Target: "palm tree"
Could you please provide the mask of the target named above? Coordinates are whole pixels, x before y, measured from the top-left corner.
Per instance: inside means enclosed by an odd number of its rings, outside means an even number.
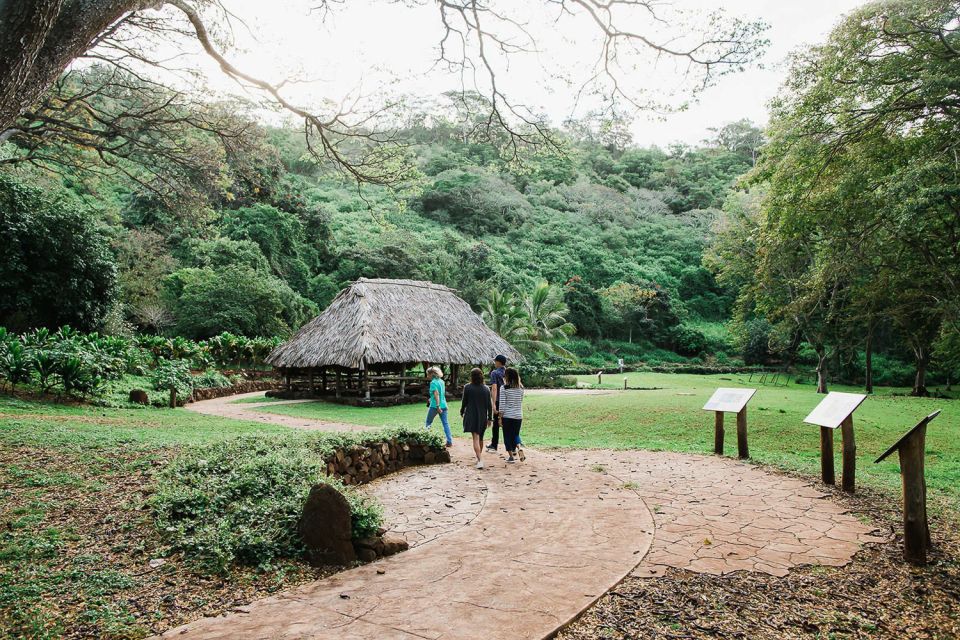
[[[506,293],[498,289],[493,289],[481,303],[481,316],[485,323],[494,331],[509,342],[520,342],[529,332],[522,306],[518,302],[515,293]]]
[[[530,330],[530,342],[537,345],[537,349],[549,355],[558,355],[572,359],[573,355],[555,343],[560,340],[572,336],[576,330],[575,326],[566,319],[566,315],[569,311],[559,290],[545,281],[541,281],[536,286],[531,294],[523,302],[524,311]]]
[[[506,293],[495,289],[481,302],[481,316],[488,326],[524,353],[539,353],[573,359],[572,355],[555,342],[571,335],[575,332],[575,327],[565,319],[568,310],[558,290],[552,287],[546,282],[540,282],[529,296],[523,297],[515,293]]]

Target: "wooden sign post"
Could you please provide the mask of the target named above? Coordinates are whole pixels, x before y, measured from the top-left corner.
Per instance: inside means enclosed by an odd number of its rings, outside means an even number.
[[[738,457],[742,459],[749,458],[749,453],[747,437],[747,425],[746,406],[757,390],[746,388],[718,388],[704,406],[704,410],[715,412],[715,431],[714,454],[723,455],[724,433],[724,412],[737,413],[737,429]]]
[[[927,424],[939,415],[940,409],[922,419],[874,462],[879,463],[897,450],[899,457],[903,489],[904,559],[909,562],[922,565],[926,563],[926,554],[931,544],[931,540],[926,510],[926,489],[924,473],[925,436]]]
[[[813,410],[804,420],[804,422],[820,426],[821,462],[822,479],[825,484],[835,484],[833,445],[833,431],[839,427],[841,429],[843,466],[842,471],[842,490],[853,493],[855,490],[856,447],[853,426],[852,414],[868,396],[861,394],[830,392]]]

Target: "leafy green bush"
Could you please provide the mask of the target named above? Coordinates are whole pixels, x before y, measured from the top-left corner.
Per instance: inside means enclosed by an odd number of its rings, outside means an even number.
[[[189,362],[182,360],[161,360],[151,375],[151,381],[155,390],[168,392],[172,390],[176,392],[178,403],[182,404],[190,395],[193,390],[193,378],[190,373]],[[161,397],[153,399],[153,403],[161,406],[169,401]]]
[[[439,451],[444,445],[439,436],[418,430],[400,429],[367,434],[293,434],[278,436],[243,436],[193,449],[176,459],[161,472],[156,493],[150,501],[158,527],[173,551],[181,552],[200,569],[212,573],[225,573],[232,563],[264,568],[281,558],[300,558],[305,551],[297,527],[304,503],[311,487],[320,482],[331,484],[345,496],[351,507],[353,537],[360,538],[374,534],[382,524],[382,512],[379,505],[368,496],[325,475],[325,457],[337,449],[395,438],[400,442],[426,444]]]
[[[228,377],[216,370],[209,369],[200,374],[193,376],[192,381],[192,387],[196,389],[213,388],[222,388],[232,386],[232,381]]]

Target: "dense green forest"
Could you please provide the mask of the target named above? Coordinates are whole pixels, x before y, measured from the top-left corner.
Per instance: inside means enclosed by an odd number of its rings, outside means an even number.
[[[756,364],[816,372],[823,390],[829,377],[865,384],[914,384],[914,393],[925,394],[928,377],[947,384],[960,367],[960,335],[956,325],[960,255],[955,98],[960,71],[949,2],[870,4],[841,22],[826,44],[797,53],[766,132],[744,120],[726,125],[698,147],[654,148],[629,138],[627,121],[593,118],[550,129],[540,145],[517,145],[517,135],[480,135],[484,110],[460,98],[404,112],[387,151],[370,161],[393,169],[392,179],[374,185],[322,164],[302,128],[258,125],[244,103],[204,103],[114,68],[92,65],[68,71],[0,147],[0,223],[6,247],[0,259],[0,324],[13,332],[66,326],[109,334],[164,334],[202,340],[225,332],[253,337],[286,336],[325,307],[341,287],[359,277],[423,279],[452,286],[501,333],[529,346],[528,351],[591,366],[694,361],[701,364]],[[524,333],[512,321],[525,315]]]
[[[633,341],[694,357],[711,346],[698,326],[722,323],[729,315],[733,298],[700,263],[710,230],[735,179],[751,167],[761,132],[743,121],[726,127],[704,147],[661,149],[619,145],[575,126],[555,132],[559,146],[510,162],[493,143],[470,143],[465,123],[413,112],[402,135],[416,171],[402,190],[356,184],[321,170],[309,155],[302,132],[292,128],[266,128],[242,121],[238,105],[219,105],[243,128],[241,143],[190,129],[191,145],[209,147],[177,161],[196,165],[177,174],[153,157],[120,158],[106,175],[81,167],[87,153],[80,145],[58,145],[53,151],[69,159],[35,166],[23,161],[0,176],[5,232],[15,243],[3,266],[1,321],[13,331],[68,324],[83,330],[163,332],[201,340],[225,331],[251,336],[286,335],[324,307],[345,284],[359,277],[426,279],[456,288],[478,311],[490,295],[531,291],[545,281],[562,294],[579,339]],[[104,70],[95,67],[74,75],[75,91],[97,83]],[[35,150],[10,149],[27,157]]]

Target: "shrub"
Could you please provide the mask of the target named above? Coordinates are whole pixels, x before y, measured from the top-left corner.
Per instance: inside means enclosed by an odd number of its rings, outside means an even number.
[[[192,387],[196,389],[209,388],[222,388],[231,386],[232,382],[228,377],[216,370],[209,369],[200,374],[192,377]]]
[[[304,503],[311,487],[320,482],[329,483],[343,494],[351,506],[353,538],[372,536],[383,523],[382,509],[372,498],[325,475],[325,458],[336,449],[394,438],[401,442],[419,442],[440,450],[443,445],[440,435],[402,429],[381,431],[374,434],[294,434],[278,436],[243,436],[196,448],[177,458],[160,473],[156,493],[150,503],[159,529],[173,551],[183,553],[190,562],[203,571],[224,574],[233,563],[264,568],[282,558],[301,558],[305,551],[297,527]]]
[[[154,389],[160,391],[168,391],[175,390],[180,405],[189,397],[193,389],[193,379],[190,373],[189,364],[182,360],[161,360],[151,375],[151,379]],[[152,403],[162,406],[169,400],[162,398],[156,398]]]

